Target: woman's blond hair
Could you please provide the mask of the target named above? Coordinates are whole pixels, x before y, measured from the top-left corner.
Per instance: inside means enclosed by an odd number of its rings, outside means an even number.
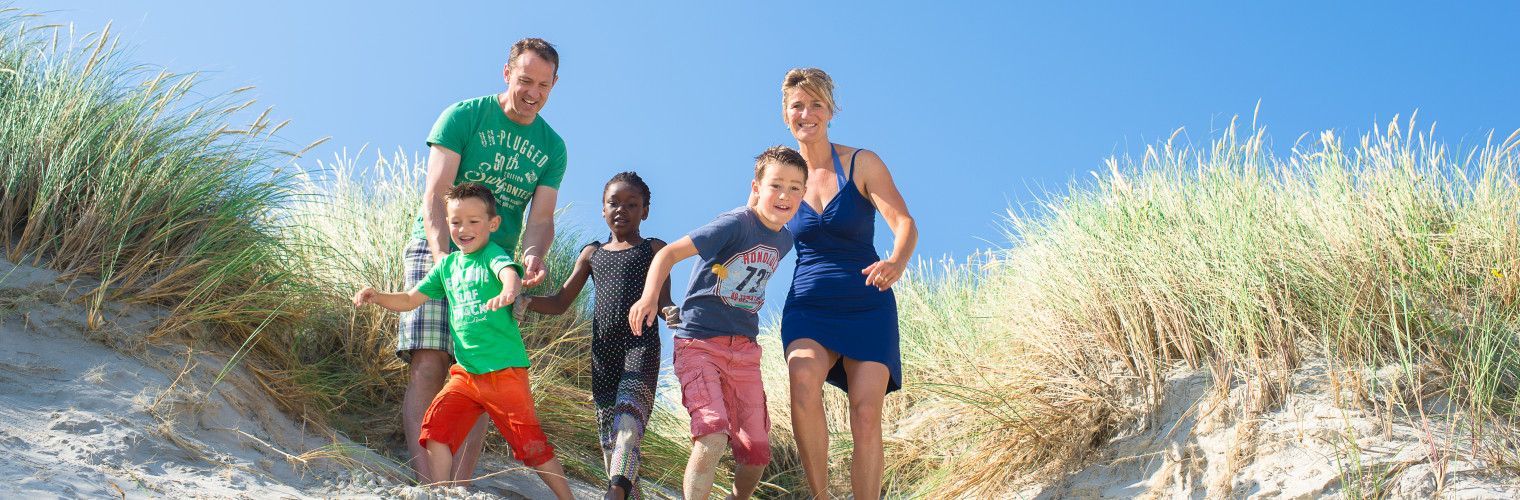
[[[782,88],[783,94],[783,106],[785,106],[786,93],[796,88],[800,88],[809,94],[819,99],[833,112],[838,112],[839,109],[834,100],[833,93],[834,85],[830,76],[822,70],[817,68],[795,68],[788,71],[784,79]]]

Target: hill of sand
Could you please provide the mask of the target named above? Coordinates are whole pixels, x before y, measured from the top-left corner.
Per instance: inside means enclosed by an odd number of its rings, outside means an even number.
[[[553,498],[537,477],[514,462],[482,464],[480,474],[491,474],[471,488],[427,488],[411,485],[400,465],[339,435],[321,432],[281,412],[254,378],[236,364],[227,369],[227,348],[198,348],[196,339],[147,339],[166,310],[105,302],[92,322],[82,295],[94,285],[81,281],[62,282],[56,272],[0,261],[0,448],[7,459],[0,462],[0,490],[19,497],[329,498],[334,497],[426,498]],[[598,488],[572,480],[576,497],[600,497]]]

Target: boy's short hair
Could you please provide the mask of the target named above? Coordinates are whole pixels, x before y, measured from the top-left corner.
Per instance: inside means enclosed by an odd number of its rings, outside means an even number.
[[[471,198],[477,199],[484,203],[487,208],[487,214],[491,217],[497,217],[497,212],[495,198],[493,192],[488,188],[481,184],[473,182],[466,182],[453,186],[445,195],[445,200],[461,200]]]
[[[795,149],[782,145],[778,145],[768,148],[755,157],[755,180],[760,180],[763,176],[768,165],[774,163],[783,165],[794,166],[802,172],[805,181],[808,175],[808,170],[805,158]]]

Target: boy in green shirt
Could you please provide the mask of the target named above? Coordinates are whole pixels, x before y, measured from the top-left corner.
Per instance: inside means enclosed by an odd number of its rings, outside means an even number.
[[[517,324],[509,309],[521,288],[520,267],[501,247],[488,239],[501,223],[491,190],[477,183],[462,183],[450,189],[445,198],[449,236],[460,251],[449,253],[414,289],[398,293],[380,292],[368,286],[356,293],[353,299],[356,307],[371,303],[398,312],[414,310],[430,299],[447,298],[454,351],[459,363],[451,367],[449,379],[427,409],[418,442],[426,449],[430,468],[435,471],[451,471],[451,459],[482,412],[489,414],[509,443],[516,458],[539,473],[540,478],[561,499],[572,498],[564,472],[538,422],[528,384],[528,359]]]

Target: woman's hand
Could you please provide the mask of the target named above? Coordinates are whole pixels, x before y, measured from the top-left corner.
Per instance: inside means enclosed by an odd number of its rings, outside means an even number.
[[[885,291],[894,285],[901,277],[905,269],[905,265],[890,259],[876,262],[862,270],[862,274],[866,275],[866,285],[876,287],[880,291]]]

